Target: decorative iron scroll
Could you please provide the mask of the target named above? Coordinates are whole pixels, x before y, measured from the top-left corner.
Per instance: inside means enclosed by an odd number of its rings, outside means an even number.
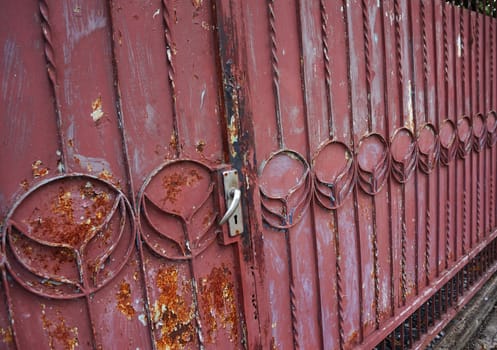
[[[417,153],[417,147],[414,136],[410,130],[406,128],[400,128],[395,133],[391,142],[392,166],[392,176],[400,183],[404,183],[408,181],[415,169],[418,156]]]
[[[473,150],[478,153],[482,151],[485,146],[486,142],[487,134],[486,126],[487,122],[482,114],[479,113],[473,116],[472,127],[474,141],[473,144]]]
[[[492,148],[495,144],[497,140],[497,112],[493,111],[492,111],[488,113],[486,122],[487,136],[487,146]]]
[[[457,133],[458,137],[457,146],[457,154],[459,158],[464,159],[470,152],[472,148],[472,126],[470,118],[465,116],[459,120],[457,126]]]
[[[281,150],[269,156],[269,159],[262,164],[260,172],[260,186],[262,210],[262,215],[265,221],[274,227],[281,229],[289,228],[295,225],[300,219],[308,206],[310,200],[312,183],[310,173],[310,168],[306,160],[299,153],[289,150]]]
[[[80,174],[71,174],[52,178],[39,184],[26,193],[16,204],[7,216],[2,245],[5,256],[5,265],[17,283],[35,294],[61,299],[77,298],[98,291],[115,277],[126,263],[134,246],[135,238],[134,220],[131,206],[122,192],[110,183],[92,176]]]
[[[440,145],[438,136],[434,125],[430,123],[426,123],[420,127],[417,140],[419,156],[418,154],[418,163],[420,170],[426,174],[430,174],[439,160],[440,154]]]
[[[452,121],[447,119],[442,122],[439,130],[440,150],[440,162],[444,165],[448,165],[454,158],[457,152],[458,143],[456,141],[457,132],[456,127]]]
[[[368,194],[373,195],[379,192],[387,179],[390,168],[390,162],[391,154],[390,154],[387,141],[379,134],[373,133],[363,137],[360,141],[356,156],[358,173],[358,183],[362,190]]]
[[[342,205],[343,202],[352,189],[356,174],[353,159],[353,152],[343,143],[335,141],[328,141],[317,152],[312,162],[314,171],[314,187],[316,200],[324,207],[328,209],[335,209]]]
[[[158,255],[171,259],[190,259],[196,256],[206,249],[216,238],[216,220],[218,213],[214,193],[215,183],[212,169],[200,162],[191,160],[175,160],[162,165],[153,171],[144,183],[139,195],[139,222],[143,241]]]
[[[430,174],[438,163],[446,166],[457,157],[464,160],[471,151],[480,152],[486,147],[493,147],[497,142],[497,113],[491,110],[486,117],[479,112],[472,119],[466,116],[462,117],[457,124],[448,119],[443,121],[438,132],[434,124],[426,123],[420,126],[416,135],[407,128],[403,127],[394,131],[389,143],[380,134],[372,133],[365,136],[360,140],[357,149],[353,150],[343,142],[332,140],[324,142],[317,150],[312,160],[312,168],[298,152],[287,150],[281,150],[270,155],[262,165],[259,175],[263,220],[273,228],[282,229],[291,227],[298,223],[313,196],[318,204],[324,208],[330,210],[339,208],[357,184],[365,194],[374,195],[380,191],[390,175],[399,183],[406,183],[417,168],[425,174]]]

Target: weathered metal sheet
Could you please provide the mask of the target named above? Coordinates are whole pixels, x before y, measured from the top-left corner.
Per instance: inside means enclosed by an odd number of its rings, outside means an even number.
[[[224,207],[220,200],[224,197],[219,170],[231,167],[226,162],[227,146],[223,107],[218,94],[223,79],[218,70],[219,59],[213,4],[201,2],[178,4],[158,1],[145,4],[97,1],[81,3],[42,1],[5,6],[2,35],[3,53],[2,77],[5,112],[2,116],[4,147],[2,155],[6,164],[17,158],[16,169],[2,177],[3,244],[2,249],[2,344],[14,348],[107,348],[159,349],[243,347],[246,335],[241,271],[246,269],[239,237],[231,238],[217,223]],[[27,23],[14,20],[20,12]],[[26,102],[21,95],[32,96]]]
[[[266,1],[206,0],[179,2],[165,0],[62,2],[44,0],[3,4],[0,14],[1,71],[1,163],[9,170],[0,175],[1,248],[0,253],[0,349],[130,348],[134,349],[249,348],[294,349],[423,348],[496,269],[496,230],[497,48],[496,19],[437,0]],[[226,208],[222,173],[235,168],[240,178],[245,234],[233,237],[218,222]]]

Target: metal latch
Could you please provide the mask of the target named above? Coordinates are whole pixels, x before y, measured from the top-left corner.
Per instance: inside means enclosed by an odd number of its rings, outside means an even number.
[[[241,199],[241,191],[239,188],[238,174],[237,170],[229,170],[223,172],[223,177],[225,197],[227,211],[219,222],[219,226],[227,222],[229,226],[229,233],[232,238],[243,233],[243,217],[240,203]]]

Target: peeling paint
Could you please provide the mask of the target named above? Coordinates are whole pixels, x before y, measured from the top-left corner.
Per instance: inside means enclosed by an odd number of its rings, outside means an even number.
[[[49,168],[41,166],[43,165],[43,162],[41,160],[37,160],[32,163],[32,173],[34,178],[44,177],[44,176],[48,175],[49,171]]]
[[[192,0],[192,3],[195,9],[197,10],[202,6],[203,0]]]
[[[202,151],[203,153],[206,144],[205,141],[201,140],[197,142],[196,147],[196,151],[201,153]]]
[[[4,344],[12,343],[13,341],[13,336],[12,331],[10,327],[6,328],[1,328],[0,326],[0,336]]]
[[[235,118],[231,118],[228,127],[229,140],[230,152],[233,158],[237,156],[237,154],[236,150],[234,146],[238,141],[238,129],[237,125],[236,120]]]
[[[146,316],[145,314],[140,314],[139,316],[138,314],[138,319],[143,326],[146,327],[147,327],[147,323]]]
[[[95,123],[99,121],[104,115],[101,96],[99,96],[92,104],[92,110],[91,115],[92,119]]]

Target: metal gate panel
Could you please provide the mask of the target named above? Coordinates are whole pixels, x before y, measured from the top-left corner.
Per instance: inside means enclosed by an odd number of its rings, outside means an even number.
[[[437,0],[243,2],[232,0],[178,2],[161,0],[68,2],[40,1],[5,5],[0,14],[2,51],[2,163],[9,168],[1,174],[2,245],[0,252],[0,348],[140,348],[173,349],[204,348],[304,348],[347,349],[423,348],[496,269],[496,189],[497,91],[495,80],[497,50],[496,19]],[[230,195],[224,193],[223,179],[229,170],[240,183],[245,232],[230,234],[227,226],[218,224]]]
[[[151,325],[158,348],[202,346],[208,348],[216,348],[220,346],[241,347],[244,341],[243,308],[238,252],[233,240],[216,228],[220,209],[217,203],[222,185],[219,184],[218,169],[227,168],[225,164],[227,149],[224,116],[219,96],[221,83],[217,66],[217,48],[212,3],[202,2],[179,4],[158,1],[146,7],[125,1],[113,3],[114,34],[118,37],[116,48],[117,69],[123,106],[123,116],[134,189],[138,194],[137,203],[143,239],[140,246],[148,302],[151,308]],[[169,295],[166,289],[171,284],[177,284],[178,291]],[[176,320],[167,313],[178,314]],[[136,21],[136,27],[128,25]]]
[[[11,348],[127,348],[140,349],[246,347],[245,306],[253,304],[249,296],[243,303],[242,276],[247,276],[244,286],[250,286],[251,275],[243,259],[247,254],[237,237],[218,225],[224,200],[221,170],[229,170],[227,123],[220,95],[223,82],[218,68],[219,64],[214,4],[205,2],[179,4],[159,1],[147,4],[128,2],[84,2],[55,3],[43,1],[20,6],[10,5],[5,10],[2,82],[3,103],[10,115],[2,118],[5,149],[1,156],[7,165],[14,156],[19,165],[2,178],[2,216],[6,216],[2,239],[2,302],[1,332],[3,344]],[[15,20],[19,10],[28,23]]]
[[[300,347],[310,343],[326,348],[368,348],[400,342],[398,346],[421,347],[451,318],[453,308],[464,304],[491,271],[480,263],[491,259],[492,244],[485,248],[496,236],[490,220],[495,220],[494,149],[489,140],[494,139],[493,93],[489,80],[494,81],[495,40],[489,24],[496,20],[438,1],[392,1],[302,2],[291,10],[271,1],[266,4],[245,4],[249,86],[245,93],[251,96],[255,146],[262,228],[260,232],[264,253],[259,262],[266,270],[267,314],[260,305],[262,328],[272,327],[272,335],[267,344],[275,348]],[[295,255],[304,256],[307,246],[314,246],[315,254],[307,253],[307,273],[315,273],[313,284],[304,284],[312,277],[299,275],[301,269]],[[301,288],[313,290],[320,312],[313,315],[309,300],[301,301]],[[289,48],[288,36],[300,42],[300,71],[288,69],[299,55]],[[298,117],[305,129],[293,134],[286,128],[297,123],[290,109],[304,111]],[[265,5],[267,28],[260,26]],[[303,90],[303,101],[289,85]],[[277,290],[270,288],[275,282],[286,287]],[[301,230],[309,225],[306,236]]]

